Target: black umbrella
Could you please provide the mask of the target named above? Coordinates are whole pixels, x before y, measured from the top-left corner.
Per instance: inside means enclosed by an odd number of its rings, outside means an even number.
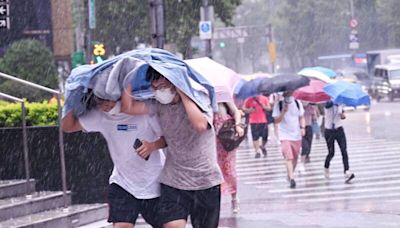
[[[259,86],[257,90],[265,94],[270,94],[278,92],[291,91],[293,91],[301,87],[309,85],[310,81],[310,79],[306,77],[300,75],[294,74],[281,74],[273,77],[268,80],[264,80]]]

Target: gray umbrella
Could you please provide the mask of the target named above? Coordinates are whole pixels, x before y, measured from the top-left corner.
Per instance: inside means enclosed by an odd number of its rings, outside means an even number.
[[[281,74],[273,77],[267,80],[265,80],[259,85],[258,90],[259,91],[265,94],[270,94],[278,92],[291,91],[293,91],[301,87],[309,85],[310,81],[310,79],[306,77],[300,75],[294,74]]]

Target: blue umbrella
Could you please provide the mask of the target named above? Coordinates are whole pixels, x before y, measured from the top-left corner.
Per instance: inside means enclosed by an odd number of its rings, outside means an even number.
[[[236,98],[243,99],[260,95],[263,92],[259,91],[259,87],[262,83],[263,81],[270,80],[269,78],[258,78],[249,81],[241,80],[236,87],[234,93],[236,94]]]
[[[361,105],[370,105],[370,99],[369,95],[365,93],[362,89],[360,85],[343,81],[339,81],[333,84],[328,84],[324,86],[323,90],[331,97],[333,102],[338,104],[342,104],[355,107]]]

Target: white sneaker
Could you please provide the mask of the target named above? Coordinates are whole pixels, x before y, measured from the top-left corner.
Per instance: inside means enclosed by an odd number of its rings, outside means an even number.
[[[329,179],[330,177],[329,169],[325,168],[324,171],[324,175],[326,179]]]
[[[235,214],[239,212],[239,201],[236,197],[236,199],[234,199],[231,201],[232,205],[232,212]]]
[[[302,162],[299,166],[298,171],[301,175],[302,174],[306,172],[305,166]]]

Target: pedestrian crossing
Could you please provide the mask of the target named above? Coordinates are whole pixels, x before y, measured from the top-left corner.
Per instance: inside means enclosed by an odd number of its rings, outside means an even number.
[[[349,138],[347,143],[350,169],[356,176],[350,184],[346,184],[343,172],[343,167],[341,155],[338,145],[335,145],[335,157],[332,159],[330,167],[330,179],[324,178],[324,163],[327,153],[327,147],[323,138],[320,140],[314,140],[310,156],[311,162],[306,164],[304,172],[298,172],[299,166],[296,169],[296,174],[295,178],[297,185],[295,189],[290,189],[287,179],[287,174],[284,161],[278,145],[272,143],[267,145],[268,157],[255,158],[251,142],[245,143],[237,150],[237,173],[239,183],[247,186],[251,186],[269,193],[262,196],[275,200],[288,200],[306,203],[317,202],[329,202],[355,200],[381,200],[385,201],[396,200],[400,199],[400,141],[392,141],[384,139],[362,138]]]

